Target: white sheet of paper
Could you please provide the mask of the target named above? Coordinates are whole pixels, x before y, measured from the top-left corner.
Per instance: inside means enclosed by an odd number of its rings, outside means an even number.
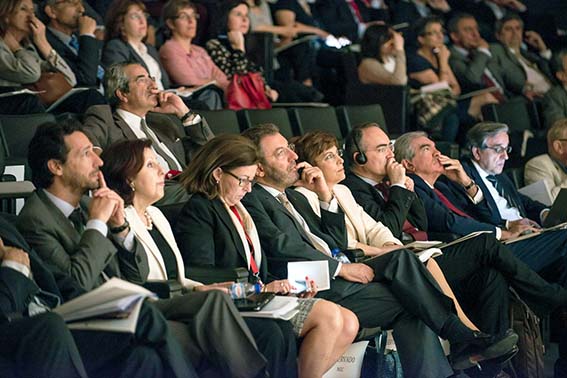
[[[311,280],[315,281],[318,291],[322,291],[330,289],[330,277],[329,273],[328,262],[324,260],[320,261],[313,261],[291,262],[288,263],[288,280],[296,289],[291,292],[301,292],[306,290],[305,276],[306,276]]]

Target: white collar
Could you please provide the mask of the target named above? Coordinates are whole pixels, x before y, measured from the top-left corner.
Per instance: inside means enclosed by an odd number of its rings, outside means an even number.
[[[67,219],[75,209],[71,204],[65,201],[46,190],[44,188],[43,191],[49,199],[63,214]]]

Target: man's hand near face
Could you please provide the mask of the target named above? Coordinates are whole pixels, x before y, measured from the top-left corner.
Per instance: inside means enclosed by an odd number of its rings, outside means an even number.
[[[300,178],[296,183],[297,186],[305,187],[307,189],[314,192],[318,195],[319,200],[323,202],[328,203],[332,200],[333,196],[326,182],[322,171],[317,167],[312,167],[308,162],[304,162],[297,164],[297,169],[304,168]]]
[[[182,117],[190,111],[181,98],[173,93],[169,92],[161,92],[156,89],[152,92],[157,95],[157,99],[158,103],[156,107],[152,109],[153,112],[173,114],[180,118]]]
[[[405,168],[392,157],[387,161],[386,166],[386,174],[388,178],[391,185],[401,185],[405,186],[407,177]]]
[[[460,161],[455,159],[452,159],[444,155],[438,155],[439,162],[443,165],[444,169],[444,175],[452,181],[457,183],[463,187],[466,188],[467,192],[471,197],[475,196],[479,189],[476,185],[472,185],[473,181],[468,175],[465,171]]]

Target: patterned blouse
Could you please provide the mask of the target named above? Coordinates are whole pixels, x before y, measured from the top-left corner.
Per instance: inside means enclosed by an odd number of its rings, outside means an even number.
[[[216,39],[212,39],[207,42],[206,47],[207,50],[214,63],[221,69],[230,80],[235,73],[240,74],[245,74],[251,72],[262,72],[262,68],[247,58],[244,51],[232,49],[227,39],[226,42]]]

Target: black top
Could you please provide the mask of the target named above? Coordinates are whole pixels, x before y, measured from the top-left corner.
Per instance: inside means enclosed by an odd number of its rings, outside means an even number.
[[[177,270],[177,262],[173,251],[168,243],[160,232],[155,226],[149,232],[152,238],[156,244],[162,255],[165,265],[168,279],[175,279],[178,277]]]

